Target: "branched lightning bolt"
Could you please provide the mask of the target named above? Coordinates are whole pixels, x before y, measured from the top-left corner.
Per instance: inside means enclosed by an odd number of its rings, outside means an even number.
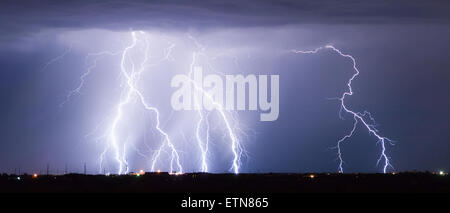
[[[68,93],[64,102],[60,103],[63,105],[75,94],[79,94],[85,83],[85,78],[90,75],[92,70],[96,67],[98,59],[103,56],[113,56],[120,55],[120,73],[124,80],[122,93],[119,101],[115,108],[112,121],[107,130],[100,138],[107,140],[107,145],[100,155],[100,171],[102,171],[105,158],[108,153],[111,149],[118,166],[118,174],[129,173],[129,166],[127,160],[127,140],[120,140],[118,136],[119,126],[122,120],[127,114],[124,108],[126,105],[135,103],[136,101],[146,110],[152,112],[155,116],[156,123],[154,127],[162,137],[162,143],[160,147],[155,153],[152,159],[152,170],[153,172],[162,151],[166,152],[165,147],[169,148],[171,154],[170,165],[170,172],[177,171],[176,173],[180,174],[183,172],[178,153],[168,134],[162,129],[160,119],[160,114],[159,110],[148,103],[141,91],[137,86],[141,76],[148,66],[155,64],[149,64],[149,51],[150,45],[148,37],[145,32],[139,31],[131,32],[132,42],[121,51],[117,52],[104,51],[97,53],[89,53],[86,58],[86,63],[90,57],[94,58],[90,65],[87,66],[87,71],[81,75],[79,85]],[[141,45],[144,47],[144,59],[137,63],[137,59],[129,52]],[[172,50],[175,45],[171,43],[170,47],[164,50],[164,57],[159,62],[166,60],[173,60],[170,55]],[[125,64],[130,64],[129,68]]]
[[[194,68],[197,63],[198,56],[204,54],[203,52],[205,49],[195,38],[188,34],[189,39],[191,39],[199,50],[192,53],[192,59],[189,70],[188,76],[190,81],[194,87],[195,90],[201,93],[203,97],[210,101],[219,114],[223,121],[225,125],[226,129],[231,145],[231,150],[233,154],[233,157],[231,169],[237,175],[239,172],[241,161],[241,157],[244,152],[243,146],[241,145],[240,141],[235,132],[228,117],[223,105],[215,101],[213,97],[205,90],[194,81],[193,76]],[[199,148],[201,152],[201,172],[208,172],[208,165],[207,160],[209,141],[209,126],[208,117],[208,113],[206,117],[203,114],[202,110],[198,110],[199,119],[197,123],[196,130],[196,138]],[[206,129],[206,135],[205,139],[202,139],[201,135],[201,128],[203,123],[205,123]],[[194,102],[196,107],[202,104],[202,99],[194,95]]]
[[[145,57],[136,71],[136,66],[130,55],[127,53],[137,45],[138,41],[136,34],[138,32],[131,32],[133,41],[132,44],[126,47],[122,54],[121,61],[121,72],[126,81],[125,96],[119,103],[117,107],[117,113],[113,121],[109,138],[116,155],[116,159],[119,164],[119,174],[122,173],[124,161],[120,159],[120,150],[117,144],[118,142],[116,130],[121,118],[123,115],[123,106],[130,103],[132,99],[137,98],[145,109],[154,112],[156,119],[155,129],[163,136],[163,144],[157,153],[152,164],[152,170],[154,170],[155,164],[163,147],[168,146],[171,151],[170,172],[174,171],[174,161],[175,161],[178,171],[177,173],[183,173],[182,168],[177,150],[171,141],[169,136],[160,126],[160,114],[158,109],[148,104],[143,95],[136,85],[139,80],[141,75],[145,69],[145,66],[148,60],[148,56],[149,42],[147,37],[145,40]],[[125,65],[128,57],[132,68],[128,71]],[[145,34],[144,32],[140,31],[139,34]]]
[[[96,68],[98,59],[103,56],[107,55],[112,56],[118,55],[122,52],[117,52],[101,51],[103,52],[95,53],[90,53],[86,56],[85,63],[87,64],[90,57],[94,57],[92,63],[87,66],[87,71],[80,76],[78,86],[74,89],[68,92],[65,99],[60,105],[60,107],[64,106],[70,99],[73,96],[77,94],[81,94],[81,90],[84,86],[86,79],[91,73],[92,70]]]
[[[47,67],[56,62],[60,60],[65,56],[71,52],[72,50],[73,44],[72,44],[60,55],[59,55],[52,59],[47,62],[41,69],[41,71],[43,71],[47,69]]]
[[[337,53],[342,57],[350,59],[352,63],[353,67],[354,73],[348,81],[347,84],[348,90],[343,93],[341,97],[336,99],[339,100],[341,109],[339,114],[340,118],[342,118],[341,114],[342,110],[351,115],[352,115],[354,120],[353,127],[349,133],[340,139],[338,140],[336,148],[337,148],[339,163],[339,167],[338,165],[339,172],[343,172],[343,159],[341,149],[342,143],[347,139],[353,136],[357,126],[358,120],[369,132],[369,133],[376,137],[378,141],[381,145],[381,152],[377,163],[378,165],[380,161],[384,161],[383,171],[385,174],[390,166],[392,168],[389,158],[386,153],[386,142],[391,144],[394,142],[388,138],[381,136],[378,131],[375,127],[375,123],[374,119],[369,112],[366,111],[363,113],[356,112],[348,108],[345,104],[345,97],[353,95],[353,91],[352,84],[353,80],[358,76],[360,72],[357,66],[355,58],[351,55],[342,53],[342,51],[331,45],[325,45],[327,46],[320,47],[313,50],[304,51],[298,50],[292,50],[293,53],[308,54],[314,54],[321,50],[329,49]]]

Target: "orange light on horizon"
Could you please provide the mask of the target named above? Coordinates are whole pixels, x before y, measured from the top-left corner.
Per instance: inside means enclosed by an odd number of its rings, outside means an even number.
[[[32,176],[32,178],[37,178],[38,176],[37,172],[36,174],[35,172]]]

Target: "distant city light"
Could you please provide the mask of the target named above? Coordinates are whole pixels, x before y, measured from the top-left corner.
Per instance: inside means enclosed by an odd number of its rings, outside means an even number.
[[[161,170],[158,169],[157,172],[158,174],[161,173]]]
[[[447,174],[445,172],[441,170],[440,172],[439,170],[439,175],[443,176]]]
[[[145,173],[145,172],[142,168],[140,171],[139,169],[139,174],[142,175],[146,174]]]
[[[312,174],[309,176],[311,179],[315,178],[315,176],[316,175]]]
[[[33,178],[37,178],[38,176],[37,172],[36,174],[35,172],[32,177]]]
[[[172,175],[176,175],[176,176],[184,174],[181,172],[172,172],[168,174]]]

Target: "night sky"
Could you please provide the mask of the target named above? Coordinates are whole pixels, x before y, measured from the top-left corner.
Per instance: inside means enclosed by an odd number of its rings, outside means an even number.
[[[192,52],[197,46],[188,36],[193,36],[214,59],[212,63],[223,74],[271,74],[280,76],[280,114],[278,120],[271,122],[259,122],[259,112],[242,111],[238,113],[241,140],[247,152],[242,161],[241,172],[337,172],[336,142],[352,129],[352,118],[344,114],[344,120],[339,119],[339,102],[329,98],[340,96],[346,89],[346,83],[353,73],[351,62],[330,51],[322,51],[313,55],[291,54],[290,49],[311,50],[329,43],[356,58],[361,73],[353,83],[354,96],[346,98],[348,107],[358,112],[370,111],[376,120],[380,134],[396,141],[394,146],[389,145],[386,152],[395,171],[425,171],[450,170],[450,59],[450,2],[445,0],[358,1],[241,1],[118,1],[46,1],[2,0],[0,4],[0,136],[0,172],[10,173],[20,168],[22,172],[44,172],[48,163],[52,173],[62,173],[67,165],[69,172],[82,172],[85,162],[89,173],[99,173],[98,160],[106,142],[99,138],[108,116],[120,96],[120,83],[117,57],[102,57],[85,81],[85,87],[61,106],[69,91],[77,87],[81,76],[86,70],[86,55],[94,52],[119,50],[130,42],[130,31],[144,31],[150,34],[152,57],[159,58],[168,40],[176,44],[173,53],[173,60],[156,65],[140,84],[153,104],[161,110],[161,122],[180,151],[181,161],[186,172],[199,170],[199,155],[193,136],[194,117],[171,111],[170,97],[174,90],[169,83],[173,75],[188,72]],[[382,166],[376,164],[381,148],[377,140],[359,125],[354,136],[343,144],[344,172],[382,172]],[[149,169],[149,160],[138,155],[136,150],[143,150],[142,141],[149,145],[146,154],[150,156],[162,140],[152,128],[155,118],[148,114],[143,120],[140,112],[132,112],[123,131],[129,133],[136,146],[129,150],[130,170]],[[231,158],[226,137],[221,132],[222,125],[212,118],[212,143],[208,159],[211,172],[229,172]]]

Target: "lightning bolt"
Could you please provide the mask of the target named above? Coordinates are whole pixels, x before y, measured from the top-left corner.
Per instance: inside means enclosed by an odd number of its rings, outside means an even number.
[[[77,94],[81,94],[81,90],[84,86],[87,77],[91,74],[92,70],[96,68],[97,64],[97,62],[101,57],[109,55],[110,56],[115,56],[121,54],[121,52],[117,52],[101,51],[103,52],[93,53],[88,53],[88,54],[85,59],[85,64],[88,64],[88,59],[92,57],[94,58],[92,62],[87,67],[87,71],[81,75],[79,81],[79,85],[74,89],[68,92],[65,99],[60,105],[60,107],[64,106],[69,100],[70,102],[71,97]]]
[[[377,165],[382,161],[384,161],[383,172],[386,173],[389,167],[393,168],[391,164],[389,158],[386,153],[386,143],[393,145],[393,141],[386,137],[380,135],[375,127],[375,120],[369,112],[365,111],[364,113],[356,112],[348,108],[345,103],[345,98],[348,96],[352,96],[353,94],[352,82],[360,73],[355,58],[351,55],[345,54],[335,47],[331,45],[325,45],[327,46],[319,47],[313,50],[304,51],[300,50],[290,50],[294,53],[301,54],[315,54],[322,50],[328,49],[333,51],[342,57],[349,59],[352,62],[354,73],[351,77],[347,82],[348,90],[343,93],[339,98],[335,98],[340,101],[340,109],[339,116],[342,120],[341,112],[344,111],[352,116],[354,120],[353,127],[350,132],[338,140],[336,147],[339,161],[338,169],[341,174],[343,171],[343,163],[344,163],[341,150],[342,143],[348,139],[348,138],[352,137],[356,129],[358,122],[362,124],[369,133],[377,138],[377,143],[381,143],[381,152],[379,157],[377,161]]]
[[[215,110],[219,113],[220,117],[224,123],[227,135],[230,141],[230,146],[233,156],[232,164],[230,169],[236,174],[238,174],[240,169],[241,161],[241,157],[245,151],[240,141],[231,124],[232,123],[229,118],[230,115],[225,110],[223,105],[215,101],[209,92],[205,90],[193,79],[193,75],[195,67],[197,63],[197,59],[201,54],[206,56],[204,52],[205,48],[192,36],[188,33],[188,38],[192,40],[197,47],[198,51],[194,51],[192,54],[192,59],[189,70],[188,76],[190,81],[194,87],[195,91],[200,92],[204,98],[205,98],[213,105]],[[194,94],[194,103],[198,112],[199,118],[196,127],[196,138],[199,148],[201,152],[201,172],[208,172],[208,165],[207,160],[209,141],[209,131],[210,131],[208,118],[209,112],[205,118],[202,111],[199,106],[202,104],[202,99],[198,96]],[[205,130],[206,136],[204,140],[201,136],[201,129],[203,122],[205,125]],[[211,66],[208,62],[208,66],[211,67]]]
[[[47,67],[56,62],[62,59],[63,58],[72,51],[73,43],[72,43],[63,53],[50,60],[45,64],[44,65],[41,69],[40,71],[42,72],[43,71],[47,69]]]
[[[198,146],[200,150],[201,154],[201,172],[208,172],[208,165],[207,160],[209,141],[209,137],[206,138],[206,141],[203,140],[201,136],[201,129],[203,122],[208,120],[208,118],[204,118],[202,110],[197,110],[199,117],[199,119],[196,126],[196,134],[195,134]],[[196,63],[197,56],[197,52],[193,52],[192,56],[192,60],[190,65],[189,72],[188,76],[191,82],[193,82],[194,86],[197,86],[196,91],[198,87],[192,76],[194,71],[194,67]],[[194,42],[198,49],[199,47],[200,51],[204,51],[204,47],[197,42],[197,40],[190,35],[187,36]],[[198,109],[202,103],[199,103],[199,97],[195,94],[194,99],[195,108]],[[209,135],[209,127],[206,133],[208,137]],[[202,89],[198,91],[203,91]]]

